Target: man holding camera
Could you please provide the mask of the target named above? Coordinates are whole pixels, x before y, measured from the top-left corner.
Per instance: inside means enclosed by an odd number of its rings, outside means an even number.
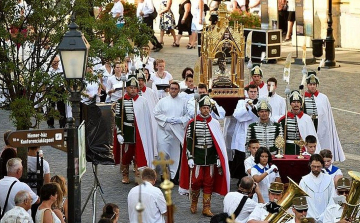
[[[234,213],[243,197],[246,196],[249,198],[246,201],[238,216],[237,216],[235,220],[239,222],[247,222],[248,218],[257,205],[257,204],[252,198],[255,193],[257,194],[259,203],[264,203],[263,198],[260,192],[259,188],[252,178],[253,177],[247,176],[246,176],[241,179],[237,192],[229,192],[225,197],[223,202],[224,206],[224,212],[226,212],[230,215]]]

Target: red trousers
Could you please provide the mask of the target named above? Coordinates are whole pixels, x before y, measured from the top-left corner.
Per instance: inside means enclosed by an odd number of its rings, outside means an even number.
[[[214,169],[217,166],[214,165],[210,166],[195,166],[192,171],[192,178],[191,187],[194,192],[203,188],[203,193],[207,194],[211,194],[213,190],[214,176]]]

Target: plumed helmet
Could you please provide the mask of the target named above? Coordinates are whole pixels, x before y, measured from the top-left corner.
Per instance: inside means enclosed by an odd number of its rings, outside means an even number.
[[[298,101],[302,102],[302,97],[299,91],[295,90],[291,92],[290,97],[290,103],[292,103],[294,101]]]
[[[259,76],[263,77],[263,73],[261,67],[261,65],[256,63],[255,62],[252,66],[251,72],[251,76],[256,75],[261,75]]]
[[[317,84],[317,85],[319,84],[319,80],[317,76],[316,77],[316,72],[314,71],[308,71],[306,79],[307,84]]]
[[[135,75],[129,75],[127,80],[126,83],[126,87],[130,87],[131,86],[135,87],[139,87],[139,85],[138,80],[137,80]]]

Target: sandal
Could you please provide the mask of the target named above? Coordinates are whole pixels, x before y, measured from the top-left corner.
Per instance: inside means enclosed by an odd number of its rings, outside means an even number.
[[[180,45],[175,42],[171,45],[174,47],[179,47]]]
[[[195,49],[195,46],[188,45],[187,48],[188,49]]]

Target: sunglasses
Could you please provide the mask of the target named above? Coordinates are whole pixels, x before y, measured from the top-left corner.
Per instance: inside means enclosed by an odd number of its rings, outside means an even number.
[[[295,210],[300,213],[305,212],[307,212],[309,210],[307,209],[300,210],[296,209]]]
[[[348,195],[349,193],[349,191],[338,191],[338,194],[341,195]]]

